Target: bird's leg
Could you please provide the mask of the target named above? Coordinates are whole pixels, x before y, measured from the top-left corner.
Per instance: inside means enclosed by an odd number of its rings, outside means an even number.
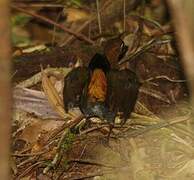
[[[109,132],[107,138],[107,143],[109,144],[110,137],[112,130],[114,127],[114,126],[111,122],[109,125]]]
[[[89,117],[86,117],[85,127],[87,128],[91,126],[91,119],[90,118],[92,117],[87,116]]]

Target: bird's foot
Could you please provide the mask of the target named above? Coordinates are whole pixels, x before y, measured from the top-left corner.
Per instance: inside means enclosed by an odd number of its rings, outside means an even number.
[[[109,127],[109,131],[107,137],[103,138],[102,140],[102,144],[107,147],[111,148],[110,143],[110,141],[112,130],[114,127],[115,126],[111,123]]]

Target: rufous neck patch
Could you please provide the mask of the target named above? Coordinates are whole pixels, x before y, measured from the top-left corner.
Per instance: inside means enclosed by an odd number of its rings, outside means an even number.
[[[88,87],[88,96],[93,99],[97,99],[95,100],[100,101],[104,102],[106,97],[107,89],[107,81],[105,73],[104,74],[103,70],[99,69],[95,69],[92,74],[91,80]]]

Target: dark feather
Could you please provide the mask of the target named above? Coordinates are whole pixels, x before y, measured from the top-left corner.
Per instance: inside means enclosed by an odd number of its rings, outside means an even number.
[[[68,112],[68,109],[72,107],[76,107],[80,106],[80,101],[82,92],[85,85],[89,80],[89,72],[88,68],[83,67],[79,67],[74,69],[70,72],[68,74],[65,78],[64,81],[64,90],[63,88],[64,105],[65,111]]]
[[[136,74],[131,71],[126,69],[127,70],[111,70],[107,75],[108,85],[108,89],[106,103],[110,110],[110,111],[118,113],[119,112],[123,113],[122,114],[122,117],[124,121],[124,124],[129,117],[134,108],[137,98],[138,94],[138,90],[140,85],[136,76]]]

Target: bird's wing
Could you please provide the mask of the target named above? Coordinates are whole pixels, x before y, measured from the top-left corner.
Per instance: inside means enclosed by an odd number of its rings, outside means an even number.
[[[71,107],[76,107],[80,106],[80,99],[84,88],[86,83],[88,82],[89,74],[88,68],[83,67],[79,67],[74,69],[65,77],[64,82],[64,90],[63,88],[64,105],[65,111],[68,112],[68,109]]]
[[[126,121],[129,117],[134,108],[137,99],[138,93],[138,91],[140,84],[137,79],[136,74],[129,70],[111,70],[107,75],[107,84],[108,82],[107,96],[106,103],[109,108],[109,110],[116,113],[121,112],[124,120],[124,124]]]

